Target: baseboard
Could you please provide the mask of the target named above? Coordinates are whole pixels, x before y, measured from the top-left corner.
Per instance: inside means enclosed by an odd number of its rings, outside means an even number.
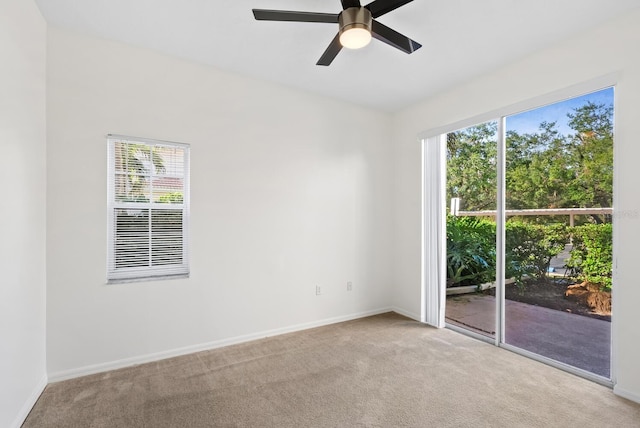
[[[189,354],[247,342],[268,337],[324,326],[394,311],[394,309],[388,307],[369,311],[360,312],[343,316],[329,318],[266,331],[185,347],[108,362],[57,372],[49,373],[48,378],[50,382],[56,382],[84,376],[132,366]]]
[[[48,379],[46,373],[38,383],[28,398],[23,405],[11,427],[16,428],[20,428],[24,422],[37,401],[44,390],[48,383]]]
[[[627,399],[633,401],[637,403],[640,403],[640,394],[633,392],[629,391],[619,387],[616,385],[613,389],[614,394]]]
[[[419,314],[416,314],[412,312],[404,310],[404,309],[397,307],[393,306],[391,310],[399,314],[420,322],[421,318]]]

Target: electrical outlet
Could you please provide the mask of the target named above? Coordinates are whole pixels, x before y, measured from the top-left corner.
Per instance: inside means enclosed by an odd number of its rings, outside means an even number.
[[[348,282],[347,283],[347,291],[352,291],[352,282],[350,281]]]
[[[321,295],[322,293],[321,287],[320,285],[316,285],[316,295]]]

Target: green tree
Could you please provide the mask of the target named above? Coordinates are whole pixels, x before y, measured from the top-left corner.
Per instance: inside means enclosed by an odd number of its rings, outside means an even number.
[[[463,130],[447,134],[447,200],[456,197],[463,199],[461,209],[471,211],[496,209],[497,174],[496,165],[497,153],[497,142],[496,138],[497,122],[488,122],[483,124],[467,128]]]
[[[541,123],[537,133],[520,135],[512,130],[507,136],[507,207],[516,209],[539,208],[610,207],[612,203],[613,167],[613,111],[611,106],[588,102],[568,114],[568,124],[574,133],[563,135],[558,132],[556,123]],[[597,223],[610,220],[610,218],[594,215],[591,220]]]
[[[574,179],[568,183],[567,193],[571,196],[574,206],[583,207],[612,207],[613,171],[613,107],[589,102],[568,115],[570,119],[569,126],[576,132],[569,137],[568,143],[571,156],[571,167],[574,172]],[[593,219],[599,222],[598,216]]]
[[[570,206],[565,188],[568,182],[572,179],[571,172],[567,165],[566,137],[557,130],[556,122],[542,122],[537,133],[521,135],[514,131],[510,131],[507,136],[506,201],[509,209],[557,208]]]
[[[613,167],[613,106],[588,102],[568,113],[568,124],[572,131],[567,135],[560,132],[556,122],[542,122],[536,132],[521,134],[512,130],[507,133],[506,150],[506,196],[507,208],[514,209],[593,207],[612,207]],[[470,211],[496,209],[496,162],[497,146],[496,141],[497,123],[491,122],[447,134],[447,199],[458,197],[462,199],[461,209]],[[592,215],[591,222],[610,222],[610,216]],[[544,219],[554,221],[561,219]]]

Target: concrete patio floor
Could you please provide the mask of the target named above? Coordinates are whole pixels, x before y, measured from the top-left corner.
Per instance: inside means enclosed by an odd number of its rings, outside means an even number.
[[[610,379],[610,358],[611,322],[513,301],[505,300],[505,343],[553,359]],[[495,336],[495,297],[481,294],[469,294],[448,297],[446,303],[446,322],[456,325],[487,336]]]

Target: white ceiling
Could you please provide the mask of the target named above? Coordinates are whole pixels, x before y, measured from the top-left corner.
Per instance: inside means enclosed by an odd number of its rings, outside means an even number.
[[[343,49],[329,67],[315,66],[316,62],[338,30],[337,24],[254,21],[251,9],[256,8],[338,13],[341,9],[340,0],[35,0],[49,24],[136,45],[246,75],[392,112],[510,62],[629,10],[640,6],[639,0],[416,0],[379,18],[381,22],[419,42],[424,46],[410,56],[375,40],[366,48],[356,51]]]

